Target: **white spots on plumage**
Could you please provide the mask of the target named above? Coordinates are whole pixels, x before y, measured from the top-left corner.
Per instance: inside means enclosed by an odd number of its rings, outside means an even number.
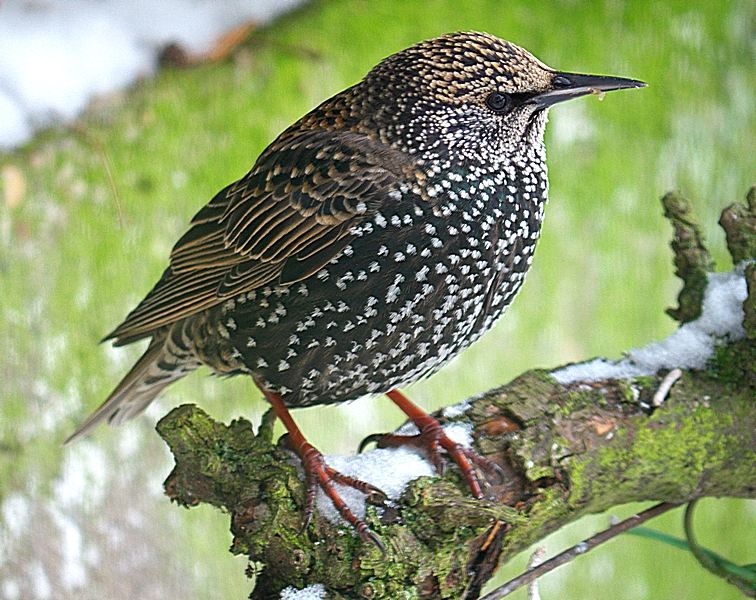
[[[401,186],[383,210],[349,230],[354,237],[345,251],[306,283],[290,285],[291,294],[306,310],[283,302],[283,306],[302,319],[294,322],[258,302],[256,310],[265,323],[272,313],[282,320],[275,325],[268,323],[267,338],[246,330],[239,345],[249,338],[266,347],[248,346],[246,360],[251,366],[261,353],[274,366],[266,376],[273,380],[272,389],[285,384],[294,389],[292,405],[343,400],[400,386],[433,372],[493,326],[522,285],[540,229],[546,185],[544,169],[527,167],[530,159],[496,162],[500,157],[490,148],[485,157],[468,156],[468,173],[455,167],[456,161],[433,162],[433,153],[444,156],[438,149],[419,152],[430,178],[423,189],[414,183]],[[289,343],[274,345],[271,335],[280,330]]]
[[[399,284],[404,282],[405,278],[401,273],[396,273],[393,284],[389,286],[386,295],[386,304],[393,303],[398,298],[400,291]]]

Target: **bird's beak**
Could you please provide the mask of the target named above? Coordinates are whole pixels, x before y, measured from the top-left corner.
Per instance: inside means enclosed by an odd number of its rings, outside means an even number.
[[[589,75],[561,72],[556,72],[550,89],[535,96],[532,100],[539,109],[547,108],[557,103],[590,94],[597,94],[602,96],[604,92],[624,89],[646,87],[646,83],[636,80],[609,76]]]

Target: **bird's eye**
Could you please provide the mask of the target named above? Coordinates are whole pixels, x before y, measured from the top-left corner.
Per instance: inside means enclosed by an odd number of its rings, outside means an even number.
[[[511,97],[504,93],[497,91],[493,91],[486,99],[486,105],[492,110],[500,113],[508,111],[511,107],[512,103]]]

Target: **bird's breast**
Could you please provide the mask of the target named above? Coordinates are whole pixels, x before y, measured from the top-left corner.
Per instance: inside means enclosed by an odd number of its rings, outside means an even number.
[[[527,174],[517,170],[514,180],[506,170],[488,173],[442,170],[429,184],[430,194],[422,195],[408,186],[397,191],[396,197],[352,230],[350,242],[341,253],[308,279],[290,285],[263,288],[238,299],[219,317],[244,363],[293,405],[336,402],[404,385],[438,369],[490,328],[520,289],[539,233],[545,189],[532,167]]]

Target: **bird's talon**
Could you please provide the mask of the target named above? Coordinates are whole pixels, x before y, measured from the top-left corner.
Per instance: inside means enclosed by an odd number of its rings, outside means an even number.
[[[494,473],[499,477],[500,481],[499,483],[503,483],[506,479],[506,474],[502,467],[493,461],[480,455],[470,448],[462,447],[462,450],[465,455],[470,461],[483,470],[488,473]]]
[[[446,473],[447,469],[447,461],[438,453],[436,457],[432,462],[434,468],[440,477],[444,477]]]
[[[374,544],[381,552],[384,557],[387,555],[385,546],[378,536],[373,532],[369,529],[365,529],[360,535],[361,540],[364,542],[369,542]]]
[[[377,490],[367,494],[366,498],[366,502],[374,506],[385,507],[387,502],[389,499],[387,495],[383,492],[379,490]]]
[[[303,518],[302,525],[298,532],[298,535],[301,536],[305,534],[312,520],[312,512],[311,514],[307,514],[303,515]]]
[[[367,445],[374,442],[378,447],[381,440],[386,434],[373,433],[369,435],[362,440],[359,445],[358,449],[358,453],[362,453]]]

